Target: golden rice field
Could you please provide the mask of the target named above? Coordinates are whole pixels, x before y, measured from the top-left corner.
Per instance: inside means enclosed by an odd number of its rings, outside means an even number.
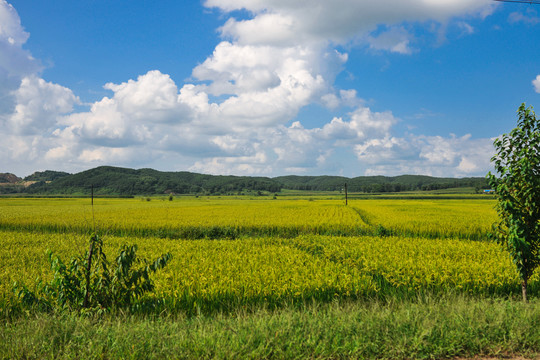
[[[97,199],[94,218],[97,229],[105,233],[121,235],[158,235],[164,237],[195,238],[215,238],[228,237],[246,234],[267,235],[309,232],[338,232],[355,233],[366,227],[361,218],[352,210],[343,206],[341,201],[330,201],[312,202],[304,200],[294,200],[290,201],[184,198],[175,201],[134,199]],[[53,231],[66,231],[84,233],[92,230],[93,218],[89,200],[78,199],[58,199],[54,200],[34,199],[1,199],[0,216],[0,226],[6,229],[31,229]]]
[[[334,299],[397,296],[410,296],[420,292],[460,292],[484,295],[504,295],[519,294],[518,276],[507,253],[486,238],[490,226],[496,219],[493,201],[486,200],[352,200],[347,207],[339,200],[257,200],[222,198],[183,198],[172,201],[129,199],[95,199],[94,218],[99,233],[104,234],[105,250],[112,257],[121,244],[137,244],[141,255],[152,259],[168,251],[174,256],[167,267],[155,275],[156,287],[154,295],[165,298],[167,307],[191,312],[233,309],[238,306],[261,305],[270,306],[299,301],[330,301]],[[47,279],[51,277],[45,252],[50,249],[65,259],[85,251],[93,225],[92,210],[88,199],[0,199],[0,292],[5,300],[10,297],[13,281],[34,282],[36,278]],[[538,292],[538,273],[531,281],[531,293]],[[382,227],[388,236],[378,236]]]
[[[380,224],[393,235],[418,236],[441,238],[484,239],[496,217],[491,200],[353,200],[346,207],[342,200],[255,200],[224,198],[181,198],[171,202],[163,199],[148,201],[141,199],[97,199],[93,217],[89,199],[0,199],[0,228],[8,230],[29,230],[86,233],[91,232],[94,224],[101,233],[118,235],[149,236],[176,238],[232,238],[244,235],[295,236],[307,233],[326,235],[370,235]]]

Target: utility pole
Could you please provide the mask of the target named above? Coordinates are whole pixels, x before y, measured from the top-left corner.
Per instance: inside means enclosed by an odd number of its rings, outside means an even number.
[[[90,280],[92,260],[94,247],[94,244],[97,239],[97,235],[95,232],[96,231],[95,227],[94,204],[94,186],[92,183],[91,188],[91,203],[93,223],[93,229],[94,233],[92,235],[90,242],[86,267],[85,280],[86,284],[85,291],[85,295],[83,303],[83,308],[87,308],[89,300],[90,292]]]
[[[344,184],[345,198],[345,204],[347,207],[348,203],[348,198],[347,183]]]

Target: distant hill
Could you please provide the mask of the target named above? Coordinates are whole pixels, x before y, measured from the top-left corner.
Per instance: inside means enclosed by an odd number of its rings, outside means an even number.
[[[22,181],[22,179],[11,173],[0,173],[0,184],[14,184],[18,183]]]
[[[485,178],[440,178],[416,175],[405,175],[393,177],[377,176],[366,176],[351,178],[336,176],[282,176],[273,178],[240,176],[223,176],[207,175],[188,172],[163,172],[151,169],[134,169],[106,166],[103,166],[74,174],[49,170],[32,174],[24,179],[23,185],[4,186],[0,187],[0,193],[18,193],[36,195],[88,195],[93,185],[96,195],[132,196],[137,195],[170,194],[238,194],[267,192],[272,193],[278,192],[282,189],[317,191],[341,191],[346,183],[350,192],[376,193],[431,190],[465,187],[471,187],[480,189],[488,187]],[[21,179],[12,174],[2,174],[13,181],[18,178],[17,184],[21,184]]]
[[[268,178],[254,177],[222,176],[205,175],[187,172],[162,172],[151,169],[143,169],[137,170],[125,168],[104,166],[74,174],[61,177],[49,183],[39,182],[28,187],[27,192],[34,194],[89,194],[92,185],[97,195],[144,195],[172,193],[177,194],[217,194],[238,193],[244,191],[262,191],[277,192],[281,190],[278,183]]]
[[[63,177],[72,175],[66,172],[65,172],[46,170],[47,171],[39,172],[35,172],[31,175],[28,176],[23,179],[26,181],[44,181],[46,182],[55,180],[60,178]]]
[[[488,185],[485,178],[441,178],[419,175],[402,175],[397,177],[375,176],[366,176],[351,178],[332,176],[289,176],[277,177],[273,179],[283,184],[283,188],[298,190],[325,191],[335,191],[343,189],[345,182],[350,192],[364,192],[368,193],[381,192],[424,191],[463,187],[471,187],[486,188]]]
[[[24,180],[11,173],[0,173],[0,194],[11,194],[20,192],[24,188],[23,181]]]

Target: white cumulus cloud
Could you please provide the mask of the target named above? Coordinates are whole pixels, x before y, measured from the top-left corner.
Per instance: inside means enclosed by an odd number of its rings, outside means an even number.
[[[33,58],[29,52],[22,47],[26,42],[29,36],[24,30],[21,24],[20,19],[15,9],[4,0],[0,0],[0,115],[9,113],[13,110],[16,104],[15,99],[12,93],[19,87],[23,78],[36,74],[41,69],[41,65]]]
[[[223,41],[216,48],[212,56],[193,70],[193,76],[200,81],[210,81],[209,85],[197,88],[207,96],[225,96],[222,101],[210,105],[207,116],[228,124],[231,128],[240,128],[258,126],[270,126],[286,122],[293,118],[302,107],[310,103],[330,87],[326,78],[326,69],[317,63],[322,56],[319,49],[299,46],[290,48],[281,48],[269,46],[261,46],[241,45]],[[342,59],[335,52],[331,59]]]
[[[540,93],[540,75],[538,75],[532,82],[533,85],[536,92],[539,93]]]
[[[315,0],[309,2],[274,0],[261,1],[231,0],[206,0],[205,6],[218,8],[226,12],[245,9],[254,14],[252,18],[239,20],[231,18],[221,30],[224,35],[235,39],[242,44],[268,44],[284,46],[291,46],[297,43],[323,42],[330,41],[337,43],[348,42],[351,38],[365,36],[382,24],[391,26],[406,22],[422,22],[428,20],[444,22],[456,16],[469,15],[486,16],[492,12],[495,5],[490,0],[454,0],[450,1],[432,0],[406,0],[397,2],[389,0],[372,1],[368,0],[337,0],[333,1]]]
[[[348,60],[348,54],[337,50],[360,44],[382,51],[411,55],[416,40],[411,29],[433,21],[444,24],[459,16],[487,16],[495,7],[490,0],[407,0],[401,1],[335,0],[292,1],[276,0],[205,0],[205,6],[218,8],[231,16],[219,30],[222,37],[212,54],[193,69],[191,79],[178,85],[167,74],[154,70],[117,84],[108,82],[103,87],[112,93],[89,105],[87,109],[73,107],[82,104],[69,88],[43,80],[40,74],[42,67],[23,46],[28,38],[15,9],[4,0],[0,0],[0,119],[4,144],[0,156],[15,164],[25,163],[35,171],[35,166],[69,170],[104,164],[139,167],[156,165],[169,170],[187,169],[215,174],[243,174],[324,173],[326,169],[339,172],[339,157],[345,153],[354,159],[358,174],[374,174],[423,173],[437,175],[464,175],[481,173],[486,167],[487,140],[450,136],[395,135],[394,128],[401,121],[390,111],[375,111],[358,98],[356,89],[336,89],[333,82]],[[315,102],[332,110],[347,107],[339,116],[330,116],[319,125],[294,120],[302,108]],[[247,15],[241,19],[234,18],[234,11],[243,9]],[[463,32],[472,32],[473,28],[460,21]],[[540,75],[533,83],[539,91]]]
[[[372,139],[356,146],[355,150],[359,161],[366,164],[365,175],[377,175],[422,174],[436,176],[447,176],[451,174],[455,176],[483,176],[490,168],[490,156],[493,152],[493,140],[484,138],[480,139],[474,139],[469,135],[458,137],[452,135],[448,137],[415,135],[410,134],[404,137],[397,137],[389,136],[382,139]]]
[[[79,102],[78,98],[73,94],[71,90],[60,85],[47,82],[42,79],[35,76],[29,76],[22,79],[20,86],[17,90],[13,92],[16,103],[15,109],[13,113],[8,119],[8,127],[15,133],[24,135],[33,134],[40,134],[55,127],[60,115],[68,113],[72,111],[75,104]]]

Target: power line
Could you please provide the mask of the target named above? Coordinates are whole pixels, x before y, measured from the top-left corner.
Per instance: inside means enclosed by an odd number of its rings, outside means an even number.
[[[540,0],[495,0],[493,1],[504,2],[519,3],[523,3],[533,5],[533,4],[540,5]]]

